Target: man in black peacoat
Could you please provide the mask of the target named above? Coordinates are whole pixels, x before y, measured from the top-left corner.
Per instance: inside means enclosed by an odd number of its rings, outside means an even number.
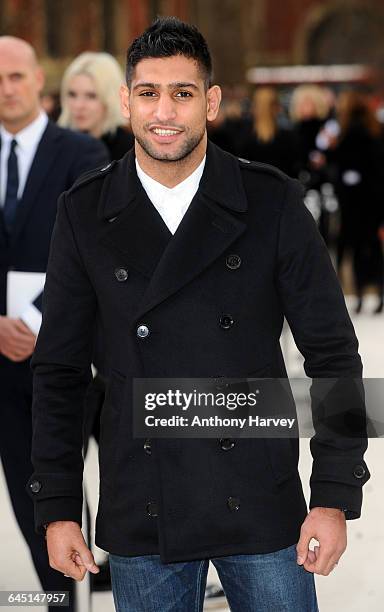
[[[100,459],[100,500],[96,538],[98,546],[118,555],[145,555],[159,552],[164,562],[196,559],[211,555],[269,552],[297,543],[307,510],[298,473],[298,440],[238,439],[230,450],[218,440],[154,440],[149,444],[132,437],[132,378],[143,377],[287,376],[279,343],[285,315],[304,358],[308,377],[359,377],[362,369],[355,336],[328,253],[312,218],[302,202],[300,185],[272,167],[240,160],[209,143],[205,170],[197,193],[175,235],[171,235],[145,193],[136,174],[133,151],[105,169],[89,175],[61,197],[46,285],[44,321],[33,360],[35,373],[33,462],[36,470],[28,485],[35,502],[37,527],[59,519],[81,522],[82,494],[82,397],[90,379],[93,317],[100,316],[106,338],[110,377],[101,420]],[[363,459],[366,441],[340,439],[333,449],[312,439],[313,466],[310,507],[320,506],[346,509],[346,518],[358,518],[361,509],[362,487],[370,475]],[[229,314],[234,322],[227,330],[219,323],[223,314]],[[240,499],[240,509],[232,510],[227,504],[231,496]],[[145,338],[138,335],[138,327],[147,326],[149,333]]]
[[[370,476],[363,459],[367,437],[312,438],[311,510],[308,516],[298,471],[298,439],[141,439],[133,437],[132,392],[134,378],[286,377],[279,341],[285,315],[305,360],[306,375],[315,378],[359,379],[362,370],[356,339],[328,253],[311,216],[303,204],[300,185],[272,167],[236,158],[207,142],[206,122],[216,118],[220,101],[220,87],[211,84],[211,63],[206,43],[198,30],[171,17],[158,20],[132,44],[128,53],[127,86],[121,89],[122,109],[135,134],[135,148],[121,160],[83,178],[61,197],[54,229],[44,297],[44,317],[34,356],[33,459],[35,471],[27,485],[35,504],[37,529],[45,530],[51,566],[79,580],[98,569],[81,533],[83,400],[91,375],[94,320],[100,321],[106,348],[107,391],[100,422],[100,499],[95,542],[111,553],[112,585],[122,587],[122,609],[159,609],[160,594],[153,579],[166,583],[166,563],[278,551],[296,546],[300,573],[290,562],[293,577],[281,591],[283,596],[299,574],[314,597],[313,579],[305,570],[329,575],[346,547],[346,519],[360,516],[363,485]],[[147,578],[157,600],[149,603],[147,590],[137,595],[130,558],[156,556],[154,573]],[[179,190],[200,168],[203,172],[189,200]],[[124,578],[113,579],[119,556],[126,557]],[[319,406],[315,398],[315,421],[317,426],[329,400]],[[166,212],[181,213],[175,234]],[[308,551],[311,536],[319,538],[320,552]],[[184,593],[183,586],[170,605],[175,611]],[[347,401],[361,402],[354,385]],[[168,187],[166,205],[156,197]],[[132,587],[136,595],[126,597],[124,589]],[[184,598],[186,611],[193,606]],[[247,606],[256,604],[251,594]]]

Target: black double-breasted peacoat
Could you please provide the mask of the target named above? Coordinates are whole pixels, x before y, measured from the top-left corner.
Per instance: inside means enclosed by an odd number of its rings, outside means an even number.
[[[205,168],[198,191],[173,237],[143,189],[136,174],[133,151],[106,168],[84,178],[62,196],[52,242],[44,299],[43,323],[34,356],[33,453],[34,472],[27,487],[35,501],[37,529],[51,520],[81,520],[83,459],[82,450],[83,396],[90,379],[93,319],[97,315],[102,323],[108,360],[109,382],[101,417],[100,462],[100,500],[96,528],[96,544],[118,555],[160,554],[164,563],[230,554],[269,552],[295,543],[307,511],[298,471],[298,440],[237,439],[232,445],[216,439],[143,441],[132,436],[132,378],[137,377],[286,376],[279,340],[285,315],[304,358],[308,377],[358,377],[362,374],[357,342],[332,265],[312,217],[301,201],[301,186],[274,168],[240,160],[209,143]],[[313,469],[311,505],[347,508],[347,519],[360,516],[363,485],[370,475],[363,458],[366,439],[341,439],[330,446],[312,438]]]

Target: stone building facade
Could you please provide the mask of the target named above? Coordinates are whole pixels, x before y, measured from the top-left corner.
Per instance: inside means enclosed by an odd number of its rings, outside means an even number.
[[[2,34],[13,34],[27,39],[35,46],[47,69],[51,86],[57,82],[64,66],[77,54],[85,50],[107,50],[124,61],[124,53],[131,40],[148,25],[156,15],[175,15],[197,24],[207,38],[213,53],[217,80],[228,85],[244,82],[246,69],[258,65],[270,65],[352,63],[384,64],[384,0],[286,0],[282,4],[271,0],[0,0],[0,30]]]

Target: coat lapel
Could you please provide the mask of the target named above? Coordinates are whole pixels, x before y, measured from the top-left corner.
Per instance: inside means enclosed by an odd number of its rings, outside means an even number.
[[[53,123],[49,122],[43,134],[35,154],[28,176],[21,201],[19,202],[13,227],[10,239],[11,244],[14,243],[21,231],[37,199],[38,194],[44,183],[46,177],[60,152],[60,147],[58,147],[58,141],[60,138],[60,131]]]
[[[148,278],[152,276],[166,246],[172,235],[156,209],[150,201],[136,173],[134,151],[130,151],[121,161],[117,162],[116,172],[112,173],[106,177],[100,197],[98,211],[99,218],[106,219],[109,223],[101,238],[101,243],[124,257],[124,261],[134,269]]]
[[[247,208],[247,201],[240,174],[238,160],[209,142],[205,168],[198,190],[176,232],[167,245],[140,303],[137,315],[141,316],[178,291],[195,278],[224,253],[230,246],[246,230],[246,224],[233,213],[245,212]]]
[[[8,237],[6,229],[5,224],[3,213],[3,206],[0,206],[0,247],[4,248],[8,246]],[[2,142],[0,137],[0,154],[1,152]],[[2,181],[4,177],[0,176],[0,181]]]
[[[228,249],[233,242],[246,230],[246,224],[238,216],[247,210],[247,202],[240,174],[238,160],[209,143],[205,168],[198,190],[175,234],[172,236],[155,208],[148,199],[136,174],[133,152],[121,162],[116,173],[112,173],[104,183],[104,188],[100,198],[99,213],[105,218],[117,216],[102,238],[103,243],[123,254],[127,263],[150,279],[138,307],[137,316],[141,316],[178,291],[197,276]]]
[[[178,291],[184,286],[195,278],[224,252],[243,232],[246,224],[232,217],[202,195],[195,197],[175,234],[168,244],[154,272],[153,276],[140,304],[138,315],[141,316]]]

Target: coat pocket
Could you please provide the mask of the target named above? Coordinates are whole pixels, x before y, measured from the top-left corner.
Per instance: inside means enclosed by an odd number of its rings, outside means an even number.
[[[298,451],[295,459],[295,453],[294,448],[298,443],[298,439],[282,438],[263,438],[266,452],[266,458],[268,461],[274,478],[277,484],[280,485],[297,473],[298,457]]]
[[[106,391],[105,399],[101,413],[100,422],[99,459],[100,481],[104,484],[108,485],[112,487],[114,483],[116,475],[116,458],[122,410],[124,404],[124,400],[126,380],[124,375],[115,370],[111,370],[111,376]]]
[[[297,473],[298,457],[298,438],[272,438],[262,438],[265,448],[266,460],[270,469],[275,482],[279,485],[287,480]],[[272,362],[247,374],[249,378],[273,378],[272,374],[274,365]],[[290,396],[283,394],[283,401],[288,400],[287,409],[287,415],[291,417],[295,415],[295,411],[291,413],[292,403],[291,405]],[[271,415],[263,414],[263,416],[273,416],[274,406],[271,406]]]

